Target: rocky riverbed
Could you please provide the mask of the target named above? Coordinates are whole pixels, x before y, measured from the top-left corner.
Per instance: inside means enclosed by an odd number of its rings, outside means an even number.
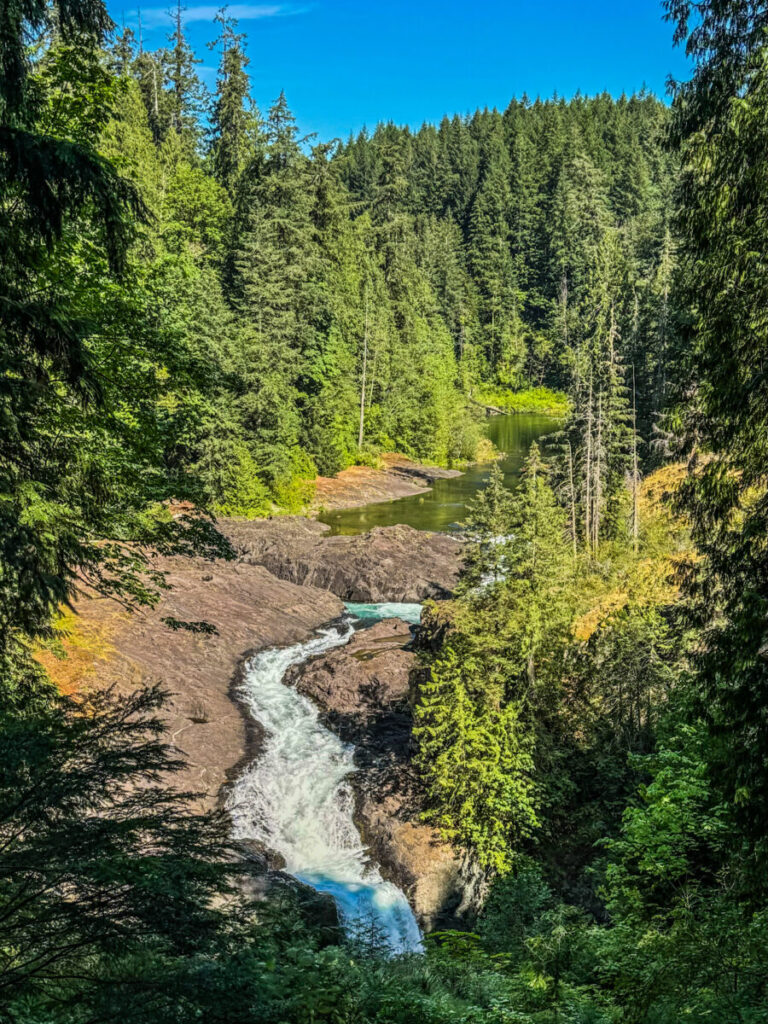
[[[169,586],[154,609],[127,614],[111,600],[84,594],[77,604],[71,635],[62,643],[70,658],[60,662],[45,651],[39,655],[55,681],[71,692],[111,686],[124,690],[159,680],[171,694],[167,710],[169,740],[186,757],[189,767],[172,781],[179,788],[198,792],[197,808],[203,810],[223,802],[231,782],[259,751],[259,729],[237,701],[236,692],[247,657],[256,651],[302,642],[343,612],[343,602],[415,602],[449,596],[457,578],[461,545],[452,538],[399,526],[381,528],[353,537],[329,536],[327,527],[299,516],[257,521],[225,521],[220,524],[236,551],[235,561],[210,561],[198,558],[157,559],[156,567],[165,570]],[[331,651],[294,674],[292,681],[321,708],[327,724],[344,739],[356,744],[355,820],[382,874],[406,891],[421,924],[428,929],[452,920],[464,894],[461,867],[452,851],[419,818],[419,798],[410,759],[410,679],[415,660],[408,624],[390,620],[357,633],[348,646]],[[169,629],[166,620],[208,622],[216,629],[212,635]],[[282,884],[266,851],[249,851],[249,858],[278,884]]]
[[[321,708],[323,722],[345,740],[354,744],[357,773],[351,778],[355,794],[355,819],[362,837],[383,875],[404,890],[424,930],[452,926],[467,908],[468,882],[461,860],[449,845],[441,840],[436,830],[422,821],[423,797],[412,762],[412,719],[413,679],[418,659],[412,648],[411,626],[398,619],[387,619],[356,633],[350,643],[294,668],[285,679]]]
[[[345,601],[362,602],[420,602],[428,598],[442,599],[449,596],[457,582],[461,544],[456,538],[444,534],[423,532],[404,525],[377,527],[366,533],[354,536],[331,536],[329,527],[315,520],[299,517],[276,517],[272,519],[224,522],[223,529],[243,562],[263,566],[278,578],[300,585],[328,590]]]

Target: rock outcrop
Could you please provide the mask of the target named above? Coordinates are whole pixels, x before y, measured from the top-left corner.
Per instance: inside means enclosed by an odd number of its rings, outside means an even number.
[[[272,519],[249,521],[226,521],[221,525],[241,559],[247,563],[261,565],[280,578],[302,586],[310,586],[330,591],[343,600],[357,602],[419,602],[429,598],[442,599],[450,596],[457,582],[461,549],[460,541],[447,535],[420,531],[405,525],[377,527],[364,534],[352,536],[330,536],[329,527],[314,520],[301,517],[277,517]]]
[[[158,681],[172,694],[166,710],[169,742],[178,748],[188,761],[188,769],[174,776],[170,782],[182,790],[199,792],[198,809],[216,806],[223,786],[238,774],[241,765],[257,753],[259,731],[233,701],[241,664],[250,651],[307,640],[313,629],[337,617],[343,609],[341,601],[325,590],[298,586],[275,577],[262,567],[243,563],[176,557],[156,561],[156,567],[165,570],[171,589],[163,592],[157,607],[128,614],[110,599],[84,595],[75,605],[73,659],[85,645],[95,653],[88,664],[79,665],[80,679],[67,689],[108,688],[129,691],[144,683]],[[167,619],[183,622],[207,621],[217,630],[213,635],[169,628]],[[51,658],[45,663],[55,682],[59,671],[68,671],[69,659],[59,662]]]
[[[113,601],[85,593],[77,603],[70,639],[62,644],[71,656],[62,662],[46,651],[39,656],[65,692],[86,692],[91,688],[127,690],[158,679],[172,695],[166,709],[169,741],[186,757],[189,767],[168,781],[178,788],[199,793],[196,809],[216,807],[242,766],[258,754],[260,728],[236,706],[237,687],[249,652],[306,640],[313,630],[342,614],[342,601],[415,601],[448,595],[456,582],[461,544],[448,536],[422,533],[405,526],[378,528],[362,536],[331,537],[326,526],[302,517],[281,517],[273,520],[221,523],[239,555],[233,562],[177,557],[154,562],[168,577],[157,607],[129,614]],[[391,619],[358,632],[348,646],[330,652],[307,665],[294,682],[324,710],[326,723],[356,747],[356,821],[382,872],[408,893],[421,924],[430,929],[448,923],[462,898],[461,872],[454,853],[421,818],[416,774],[410,764],[412,719],[409,703],[409,678],[415,662],[408,624]],[[297,888],[269,857],[251,849],[253,893]],[[336,926],[322,897],[310,910],[331,933]],[[215,632],[189,632],[178,624],[208,622]],[[309,894],[298,893],[304,906]]]
[[[352,780],[356,798],[356,822],[373,859],[378,863],[383,875],[398,885],[407,895],[424,930],[456,924],[456,913],[465,899],[465,884],[460,862],[454,850],[439,838],[437,831],[420,820],[422,796],[411,760],[411,736],[410,679],[417,657],[410,649],[411,633],[409,625],[397,619],[381,621],[368,629],[360,630],[346,647],[335,649],[294,670],[288,680],[320,706],[324,722],[346,740],[355,743],[355,759],[360,771]]]
[[[374,722],[380,727],[384,714],[394,715],[405,710],[406,728],[404,743],[408,745],[410,729],[410,714],[407,709],[409,679],[415,656],[409,648],[412,637],[410,625],[398,619],[387,619],[356,633],[349,644],[312,660],[308,665],[295,667],[287,676],[286,682],[293,685],[321,708],[323,721],[345,740],[357,744],[365,741]]]
[[[301,918],[325,944],[338,944],[343,934],[337,906],[333,896],[318,891],[283,871],[284,863],[281,857],[254,840],[240,840],[235,847],[242,859],[245,871],[239,876],[240,889],[251,899],[258,901],[269,901],[273,906],[284,901],[295,906]]]
[[[428,491],[436,480],[460,476],[461,471],[422,465],[396,453],[386,453],[381,458],[381,467],[352,466],[331,477],[318,477],[316,481],[315,508],[327,510],[344,509],[416,495]]]

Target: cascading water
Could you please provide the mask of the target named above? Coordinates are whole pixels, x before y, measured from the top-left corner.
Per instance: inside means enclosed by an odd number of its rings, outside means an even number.
[[[228,804],[237,838],[257,839],[284,857],[288,873],[336,899],[343,925],[352,931],[371,928],[383,936],[394,953],[420,949],[421,936],[414,915],[402,891],[382,878],[377,868],[369,861],[353,819],[353,794],[347,779],[354,770],[353,749],[320,723],[317,708],[306,698],[282,682],[287,669],[314,656],[347,643],[355,631],[354,620],[370,622],[396,616],[411,622],[419,622],[420,605],[391,604],[346,605],[349,615],[340,625],[323,629],[311,640],[291,647],[264,651],[253,657],[248,666],[240,694],[254,717],[267,733],[262,752],[235,784]]]

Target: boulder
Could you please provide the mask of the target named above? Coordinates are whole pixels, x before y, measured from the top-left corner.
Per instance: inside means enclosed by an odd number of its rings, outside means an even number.
[[[398,619],[386,619],[356,633],[348,645],[331,651],[289,671],[286,681],[312,700],[323,711],[322,720],[347,741],[363,744],[371,740],[374,733],[380,734],[382,724],[388,717],[402,715],[403,704],[407,712],[410,674],[415,662],[415,655],[409,648],[412,638],[410,625]],[[399,738],[404,748],[401,752],[406,757],[410,738],[410,714],[406,714],[405,728],[400,730]]]
[[[236,852],[242,859],[244,870],[238,877],[240,889],[249,898],[258,902],[269,900],[272,905],[283,901],[294,906],[301,918],[315,934],[319,934],[324,945],[339,944],[343,935],[336,902],[332,896],[318,891],[283,871],[284,860],[255,840],[242,840],[235,845]]]

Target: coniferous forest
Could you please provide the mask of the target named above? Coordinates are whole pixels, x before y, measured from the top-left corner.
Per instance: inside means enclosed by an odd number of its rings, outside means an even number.
[[[167,46],[155,51],[109,19],[103,0],[5,0],[0,9],[0,1020],[12,1024],[216,1024],[557,1024],[768,1023],[768,337],[765,258],[768,235],[768,4],[743,0],[664,0],[671,40],[688,50],[693,73],[664,101],[650,94],[513,100],[506,106],[409,128],[386,123],[347,139],[305,138],[283,93],[264,111],[253,104],[247,39],[223,7],[210,29],[216,89],[204,89],[179,6],[169,14]],[[489,458],[485,408],[558,412],[560,428],[531,446],[517,487],[509,489],[497,469],[467,509],[463,570],[454,596],[423,607],[412,745],[427,821],[460,851],[476,895],[466,926],[426,934],[422,951],[393,957],[375,935],[327,935],[291,897],[250,902],[224,811],[196,813],[193,796],[168,786],[184,761],[164,731],[162,680],[128,695],[91,687],[86,694],[61,694],[36,657],[59,642],[57,618],[83,588],[133,610],[152,607],[168,584],[153,556],[234,557],[220,520],[301,514],[312,506],[316,480],[395,452],[448,469]],[[168,628],[205,636],[208,623],[169,621]]]

